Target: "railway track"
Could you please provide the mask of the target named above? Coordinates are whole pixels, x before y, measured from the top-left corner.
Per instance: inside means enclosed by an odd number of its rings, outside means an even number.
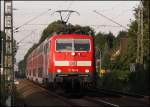
[[[28,94],[26,92],[26,96],[33,93],[30,91],[37,90],[38,88],[39,93],[40,91],[42,95],[46,95],[42,98],[46,100],[49,99],[54,98],[60,100],[58,101],[62,103],[61,107],[62,106],[75,107],[93,107],[101,107],[108,106],[115,107],[132,106],[147,106],[149,105],[141,100],[142,99],[137,98],[133,98],[125,96],[117,95],[113,94],[115,95],[103,91],[99,92],[95,90],[95,91],[88,92],[82,93],[84,94],[80,96],[75,94],[69,94],[71,95],[57,93],[53,91],[47,89],[28,80],[23,80],[21,84],[23,84],[22,87],[17,87],[22,91],[19,93],[23,94],[26,89],[27,86],[30,87],[30,90],[28,90]],[[30,107],[30,104],[33,102],[30,102],[29,105]],[[37,100],[35,99],[37,98],[33,99],[33,100]],[[33,101],[35,102],[37,101]],[[56,101],[55,103],[57,103]],[[45,106],[44,104],[43,106]],[[27,85],[24,85],[25,84]]]
[[[139,98],[144,98],[146,96],[143,95],[132,93],[123,92],[119,91],[112,90],[108,90],[101,88],[100,89],[96,89],[95,91],[100,90],[100,92],[101,92],[114,95],[121,96],[129,96]]]
[[[91,91],[91,89],[87,91],[88,95],[93,98],[89,100],[95,99],[97,102],[97,100],[101,102],[107,103],[111,105],[112,103],[112,106],[135,106],[146,107],[144,106],[148,107],[150,105],[149,98],[150,97],[146,97],[142,95],[134,94],[124,93],[110,90],[100,89],[92,89]]]
[[[95,107],[100,107],[107,106],[111,107],[109,106],[114,107],[119,107],[119,106],[112,103],[111,103],[104,101],[103,101],[99,99],[99,101],[95,99],[94,101],[93,97],[90,97],[82,95],[80,96],[77,92],[76,94],[68,93],[70,94],[63,93],[59,93],[55,92],[55,93],[50,91],[46,88],[43,86],[37,84],[33,82],[35,84],[39,86],[40,86],[41,89],[47,92],[47,95],[52,95],[56,98],[57,98],[70,105],[70,106],[77,107],[86,107],[84,106],[88,107],[92,107],[90,106]]]

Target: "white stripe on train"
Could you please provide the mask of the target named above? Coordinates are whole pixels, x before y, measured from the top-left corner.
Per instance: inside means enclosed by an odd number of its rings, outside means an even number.
[[[91,61],[76,61],[76,66],[91,66],[91,64],[92,66]],[[70,62],[72,61],[55,61],[55,66],[70,66]]]

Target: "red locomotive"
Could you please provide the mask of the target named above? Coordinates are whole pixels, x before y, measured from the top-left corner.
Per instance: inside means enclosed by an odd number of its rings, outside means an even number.
[[[51,37],[48,38],[43,42],[35,49],[32,52],[28,57],[27,60],[27,70],[26,74],[28,79],[32,80],[39,83],[45,83],[50,84],[61,83],[65,84],[66,80],[78,80],[80,84],[94,83],[93,82],[95,69],[94,62],[94,48],[93,37],[88,35],[74,34],[61,34],[59,35],[55,35]]]

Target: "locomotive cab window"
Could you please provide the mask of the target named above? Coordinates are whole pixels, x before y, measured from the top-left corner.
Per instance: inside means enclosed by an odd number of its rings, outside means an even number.
[[[56,42],[56,50],[59,51],[72,51],[72,39],[58,39]]]
[[[74,50],[77,51],[89,51],[90,50],[90,46],[89,39],[75,39],[74,42]]]
[[[89,51],[90,49],[90,40],[88,39],[57,39],[56,44],[56,51]]]

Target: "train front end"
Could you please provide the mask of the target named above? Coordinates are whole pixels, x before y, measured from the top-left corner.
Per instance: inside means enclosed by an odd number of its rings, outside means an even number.
[[[55,47],[53,57],[53,64],[54,66],[53,71],[55,71],[56,79],[57,82],[61,82],[72,81],[76,80],[77,81],[81,83],[79,84],[89,83],[93,82],[94,76],[95,67],[94,66],[94,53],[93,38],[92,36],[75,34],[68,34],[64,35],[59,35],[55,37]]]

